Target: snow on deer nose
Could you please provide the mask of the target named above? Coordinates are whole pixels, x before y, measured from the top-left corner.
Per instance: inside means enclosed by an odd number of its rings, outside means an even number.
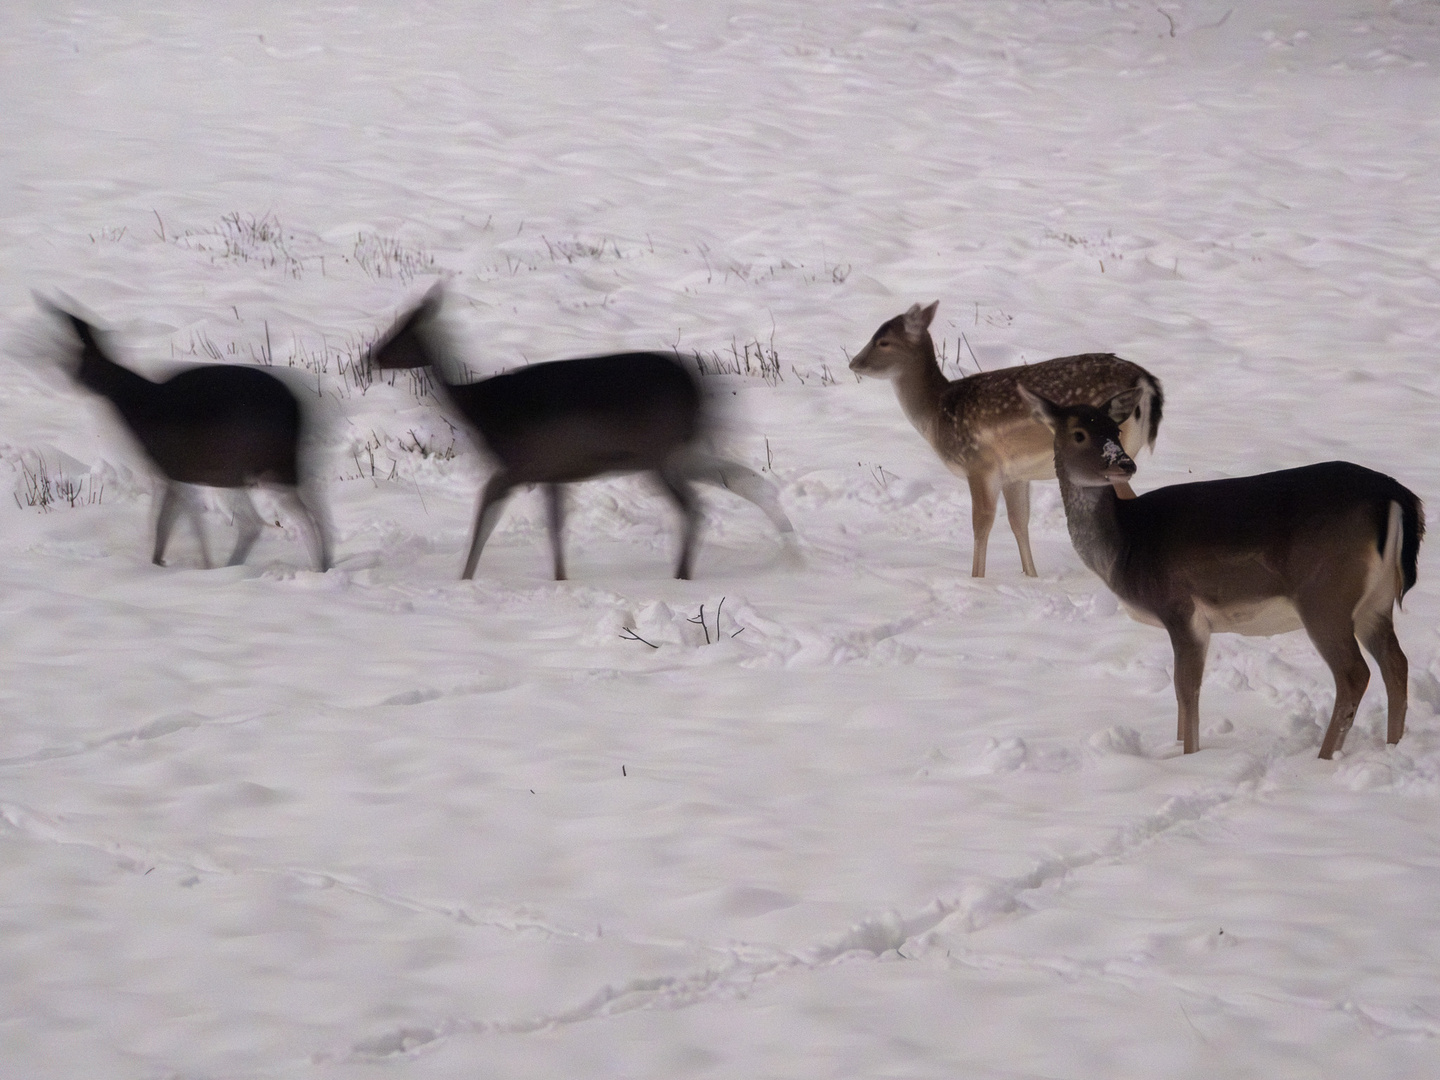
[[[1138,470],[1135,463],[1115,439],[1106,439],[1101,448],[1101,454],[1107,466],[1107,475],[1112,476],[1118,474],[1126,478],[1133,475]]]

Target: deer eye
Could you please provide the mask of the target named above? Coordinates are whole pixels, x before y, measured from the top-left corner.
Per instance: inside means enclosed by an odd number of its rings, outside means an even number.
[[[1077,430],[1073,434],[1074,441],[1078,444],[1084,444],[1087,440],[1086,432]]]

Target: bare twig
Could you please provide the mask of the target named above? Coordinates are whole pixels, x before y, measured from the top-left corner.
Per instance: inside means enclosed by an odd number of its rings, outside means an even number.
[[[691,623],[701,625],[705,638],[705,642],[708,646],[711,642],[704,614],[704,605],[700,604],[698,617],[687,620]],[[717,634],[718,632],[718,620],[717,622]]]
[[[962,331],[961,338],[977,367],[977,370],[983,370],[983,369],[964,333]]]

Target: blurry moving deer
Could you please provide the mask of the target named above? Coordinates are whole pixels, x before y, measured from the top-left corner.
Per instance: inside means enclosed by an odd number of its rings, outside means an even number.
[[[744,466],[704,453],[698,443],[706,428],[702,397],[694,379],[675,357],[654,353],[628,353],[542,363],[465,384],[448,381],[436,328],[431,325],[443,298],[437,285],[373,347],[372,362],[381,369],[428,367],[499,465],[483,489],[473,535],[462,578],[472,578],[484,544],[498,521],[505,499],[518,484],[541,484],[545,490],[555,580],[566,579],[562,547],[563,485],[609,473],[647,471],[653,474],[682,514],[683,528],[676,578],[689,578],[700,512],[690,482],[701,481],[725,487],[757,505],[786,537],[794,531],[769,481]]]
[[[1003,491],[1009,523],[1018,544],[1024,575],[1037,575],[1029,542],[1030,482],[1055,476],[1050,434],[1016,393],[1017,380],[1063,404],[1101,404],[1132,386],[1140,389],[1134,412],[1121,426],[1122,445],[1134,455],[1143,444],[1153,448],[1162,414],[1163,396],[1159,381],[1139,366],[1109,354],[1085,354],[975,374],[952,382],[940,371],[929,330],[939,301],[923,308],[918,304],[883,324],[848,366],[858,374],[891,379],[905,414],[951,471],[969,480],[974,538],[972,577],[985,576],[987,544],[999,497]]]
[[[1303,627],[1334,675],[1337,699],[1318,756],[1328,760],[1342,746],[1370,677],[1356,638],[1378,662],[1388,698],[1387,742],[1402,738],[1407,705],[1407,662],[1394,633],[1392,610],[1416,580],[1417,553],[1424,533],[1423,507],[1417,496],[1390,477],[1347,462],[1330,462],[1246,477],[1172,485],[1135,497],[1127,486],[1136,464],[1122,447],[1117,422],[1131,416],[1144,390],[1134,387],[1101,406],[1062,406],[1020,387],[1030,408],[1053,431],[1052,446],[1072,543],[1086,565],[1100,576],[1137,620],[1167,629],[1173,646],[1179,737],[1187,754],[1198,750],[1199,692],[1211,632],[1267,636]]]
[[[322,572],[329,567],[328,541],[321,517],[302,493],[298,458],[302,432],[302,412],[298,400],[278,378],[256,368],[231,365],[194,366],[157,384],[115,362],[103,349],[91,324],[37,296],[39,305],[74,329],[82,347],[76,377],[84,386],[108,399],[166,480],[156,520],[153,562],[161,566],[176,516],[183,510],[189,517],[200,543],[203,564],[211,566],[196,494],[188,484],[230,489],[239,536],[228,565],[242,564],[264,526],[247,489],[256,484],[274,485],[282,502],[302,524],[315,562]]]

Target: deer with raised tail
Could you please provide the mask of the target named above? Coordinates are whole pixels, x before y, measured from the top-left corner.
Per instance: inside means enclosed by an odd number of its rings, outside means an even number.
[[[71,327],[82,346],[75,378],[87,388],[108,399],[166,481],[156,518],[153,563],[161,566],[173,526],[182,510],[191,519],[207,569],[210,559],[193,485],[230,489],[239,536],[228,565],[242,564],[265,524],[248,493],[249,486],[269,484],[302,526],[317,567],[322,572],[329,568],[328,542],[322,516],[301,491],[300,449],[303,432],[303,411],[294,394],[276,377],[256,368],[233,365],[205,365],[189,368],[161,382],[153,382],[116,362],[103,348],[94,328],[84,319],[36,295],[38,306]]]
[[[1020,380],[1062,403],[1100,405],[1130,387],[1140,389],[1133,414],[1121,424],[1122,444],[1133,455],[1145,444],[1153,449],[1164,406],[1160,381],[1139,366],[1110,354],[1084,354],[980,373],[951,381],[940,370],[929,329],[939,301],[923,308],[918,304],[884,323],[848,365],[858,374],[891,379],[905,414],[950,470],[969,481],[974,539],[972,577],[985,577],[988,539],[1002,492],[1008,520],[1018,545],[1024,575],[1037,576],[1029,540],[1030,482],[1055,477],[1050,431],[1037,422],[1016,389]]]
[[[1359,644],[1378,662],[1388,700],[1387,743],[1400,741],[1406,716],[1408,663],[1394,632],[1393,609],[1415,582],[1418,551],[1425,529],[1422,501],[1393,478],[1351,463],[1336,461],[1245,477],[1172,485],[1135,497],[1128,484],[1137,467],[1121,444],[1118,421],[1132,415],[1141,392],[1136,388],[1113,397],[1104,407],[1060,405],[1021,386],[1020,392],[1038,420],[1048,426],[1072,543],[1083,562],[1105,582],[1135,619],[1167,630],[1174,650],[1174,684],[1178,707],[1177,737],[1188,754],[1199,749],[1199,695],[1209,638],[1216,631],[1263,637],[1303,627],[1334,676],[1337,698],[1318,756],[1328,760],[1342,747],[1370,677]]]
[[[794,532],[772,485],[755,471],[704,452],[699,446],[707,428],[703,398],[694,377],[673,356],[645,351],[539,363],[469,383],[450,382],[436,318],[443,298],[438,284],[373,347],[370,360],[380,369],[427,367],[498,465],[484,487],[462,579],[472,579],[485,543],[498,521],[505,500],[517,485],[540,484],[544,489],[555,580],[566,579],[562,542],[565,484],[612,473],[651,472],[679,510],[684,521],[676,578],[689,579],[700,514],[690,482],[701,481],[724,487],[758,506],[788,541]]]

